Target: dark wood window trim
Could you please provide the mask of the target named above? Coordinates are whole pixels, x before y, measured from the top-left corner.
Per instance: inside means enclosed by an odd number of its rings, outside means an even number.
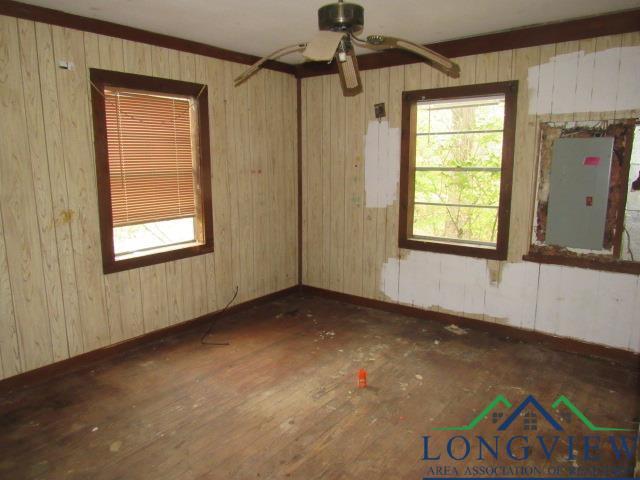
[[[447,253],[500,260],[507,259],[511,200],[516,117],[517,95],[518,81],[492,83],[403,92],[402,99],[401,167],[400,176],[400,197],[399,248]],[[456,99],[495,94],[501,93],[505,95],[505,115],[503,141],[497,241],[495,249],[420,240],[410,238],[411,223],[409,217],[412,213],[411,202],[413,194],[413,183],[411,167],[415,153],[414,138],[414,107],[419,100]]]
[[[105,274],[161,263],[213,252],[213,226],[209,137],[208,102],[207,85],[97,69],[90,69],[92,100],[99,214],[103,269]],[[199,175],[200,202],[203,224],[202,229],[205,240],[198,245],[115,261],[111,195],[109,180],[109,169],[106,130],[106,119],[104,89],[109,86],[195,97],[198,107]]]
[[[543,264],[550,264],[580,268],[603,271],[640,275],[640,262],[600,258],[596,258],[573,256],[558,254],[556,255],[531,252],[523,256],[523,260]]]

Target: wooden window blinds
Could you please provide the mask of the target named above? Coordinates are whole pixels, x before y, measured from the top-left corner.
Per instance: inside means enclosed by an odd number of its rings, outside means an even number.
[[[194,134],[197,130],[192,99],[188,97],[107,87],[104,91],[109,174],[113,227],[196,216],[196,189],[195,174],[197,170],[197,144],[194,140]]]
[[[106,274],[214,252],[213,232],[208,87],[203,84],[91,68],[90,75],[100,234],[103,270]],[[193,234],[194,241],[176,241]],[[121,249],[124,241],[128,247],[125,255]],[[192,219],[191,222],[176,222],[177,219]],[[184,230],[193,226],[193,232]]]

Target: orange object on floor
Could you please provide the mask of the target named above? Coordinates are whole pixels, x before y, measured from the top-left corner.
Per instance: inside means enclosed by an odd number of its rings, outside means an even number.
[[[360,369],[358,373],[358,388],[366,388],[367,386],[367,374],[365,369]]]

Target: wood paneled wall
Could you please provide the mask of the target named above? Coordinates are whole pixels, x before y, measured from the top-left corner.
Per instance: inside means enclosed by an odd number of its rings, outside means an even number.
[[[374,120],[373,104],[385,101],[390,128],[400,128],[401,91],[511,80],[519,80],[517,127],[508,265],[521,261],[530,244],[535,192],[538,130],[540,122],[555,120],[596,120],[640,115],[640,110],[612,109],[608,112],[579,109],[572,113],[555,113],[554,84],[570,82],[577,89],[586,80],[608,84],[615,103],[619,79],[617,70],[611,70],[612,75],[601,78],[603,65],[594,64],[593,53],[619,48],[607,58],[609,67],[616,68],[620,63],[622,47],[640,46],[640,33],[631,33],[457,58],[462,73],[460,79],[451,79],[427,65],[416,64],[363,71],[364,94],[348,98],[342,97],[337,75],[307,78],[302,81],[303,195],[303,284],[365,297],[404,303],[532,329],[640,351],[637,317],[633,315],[636,292],[640,292],[637,276],[590,271],[545,265],[521,264],[500,280],[499,270],[507,265],[479,259],[398,250],[398,200],[385,208],[366,208],[364,143],[369,122]],[[567,291],[576,277],[585,288],[578,293],[537,288],[544,279],[565,278]],[[573,52],[584,52],[585,57],[575,56],[576,69],[564,69],[563,56]],[[535,82],[530,81],[530,69],[545,64],[546,75]],[[530,105],[549,101],[549,114],[530,113]],[[592,315],[598,315],[599,326],[590,332],[580,322],[588,323]],[[593,302],[596,298],[613,309],[589,309]],[[553,313],[553,318],[538,319],[539,312]],[[602,314],[607,322],[620,322],[607,331]],[[603,284],[596,295],[589,288]],[[592,105],[601,104],[600,98],[591,98]],[[398,151],[389,161],[400,161]],[[620,289],[611,286],[612,278]]]
[[[7,377],[220,309],[231,299],[238,285],[238,303],[297,284],[297,238],[296,81],[291,75],[265,70],[237,89],[231,80],[247,66],[201,56],[0,15],[0,283],[0,377]],[[104,276],[101,265],[88,69],[93,67],[203,83],[209,87],[215,253]],[[59,60],[74,63],[69,71],[57,67]]]

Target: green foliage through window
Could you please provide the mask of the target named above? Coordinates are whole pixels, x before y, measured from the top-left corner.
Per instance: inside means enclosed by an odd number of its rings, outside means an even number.
[[[504,118],[504,95],[489,97],[441,101],[419,102],[417,106],[416,158],[413,236],[465,243],[495,245],[497,235]]]

